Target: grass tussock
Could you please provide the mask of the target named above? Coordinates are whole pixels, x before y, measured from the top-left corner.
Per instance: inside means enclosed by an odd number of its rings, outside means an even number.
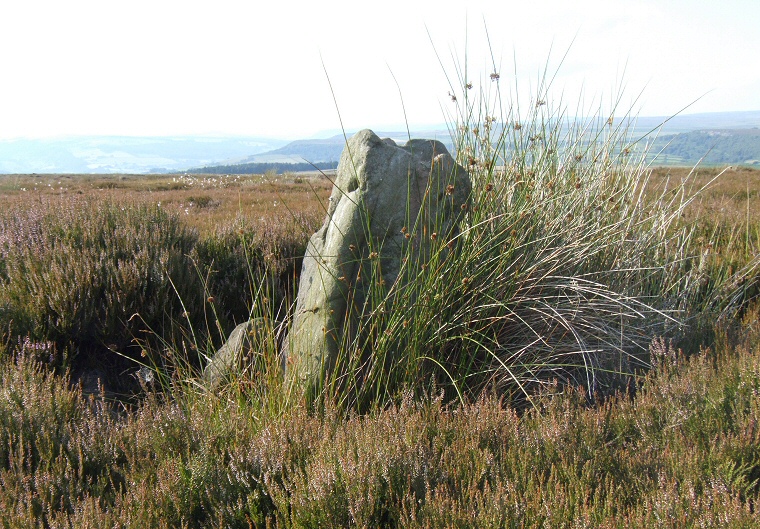
[[[365,302],[355,310],[357,332],[343,333],[337,367],[326,374],[322,395],[348,409],[362,410],[396,401],[405,390],[428,392],[432,381],[451,398],[466,401],[490,390],[506,396],[510,402],[529,401],[542,385],[555,381],[586,387],[590,395],[602,394],[630,385],[649,367],[648,346],[657,335],[685,338],[699,317],[733,314],[755,295],[759,259],[751,243],[739,248],[736,226],[713,230],[695,220],[698,187],[695,173],[664,182],[655,177],[647,161],[647,150],[631,135],[633,116],[609,114],[584,119],[568,117],[568,109],[547,104],[549,87],[543,85],[527,105],[503,99],[497,76],[485,80],[478,93],[464,71],[459,73],[458,86],[452,86],[452,133],[459,163],[468,169],[473,183],[471,202],[460,206],[467,215],[458,233],[448,238],[436,218],[410,218],[403,232],[412,243],[399,261],[400,279],[390,286],[382,283],[382,240],[369,251],[380,258],[366,264],[363,282],[372,286]],[[415,252],[416,240],[429,241],[430,253],[423,258]],[[719,260],[710,252],[708,246],[725,248]]]

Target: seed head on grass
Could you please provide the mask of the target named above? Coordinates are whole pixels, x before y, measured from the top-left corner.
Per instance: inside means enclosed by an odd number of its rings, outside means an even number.
[[[472,204],[453,204],[466,217],[458,234],[442,245],[434,245],[428,262],[420,262],[408,255],[400,261],[402,281],[377,291],[376,309],[365,311],[356,334],[369,344],[345,344],[351,350],[369,350],[373,353],[356,364],[356,372],[336,374],[336,378],[353,378],[363,381],[348,398],[359,409],[383,403],[409,388],[446,387],[449,395],[470,399],[488,389],[525,399],[553,380],[586,386],[589,395],[616,387],[648,366],[648,344],[654,336],[670,331],[687,308],[692,284],[689,250],[690,231],[675,223],[683,202],[644,201],[642,194],[650,173],[643,154],[617,156],[633,143],[624,124],[609,131],[605,119],[568,120],[566,109],[552,104],[545,81],[525,111],[498,94],[461,98],[450,128],[459,163],[469,171],[473,184]],[[409,219],[402,232],[407,240],[420,233],[435,241],[442,227],[424,224],[415,230],[418,219]],[[462,94],[468,94],[467,72],[460,69]],[[443,189],[446,196],[454,195],[452,184]],[[490,80],[499,81],[495,71]]]

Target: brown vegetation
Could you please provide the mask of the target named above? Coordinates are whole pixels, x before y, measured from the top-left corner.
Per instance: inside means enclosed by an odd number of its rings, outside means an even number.
[[[274,175],[77,175],[65,174],[43,175],[0,175],[0,193],[6,206],[18,205],[25,208],[42,199],[65,201],[74,197],[112,200],[116,202],[159,204],[168,211],[178,214],[186,224],[199,230],[201,235],[210,233],[239,216],[260,220],[288,219],[294,211],[307,216],[322,216],[332,186],[328,172],[326,177],[317,173]]]
[[[360,417],[330,407],[312,414],[302,406],[277,405],[261,397],[262,392],[276,390],[246,373],[218,394],[206,393],[187,377],[193,370],[139,370],[135,362],[128,374],[141,386],[141,403],[130,408],[82,391],[65,370],[50,369],[52,348],[44,339],[13,340],[4,327],[0,344],[0,526],[10,527],[576,527],[750,527],[756,524],[760,487],[760,336],[757,304],[749,295],[739,318],[699,323],[682,352],[660,339],[650,346],[652,370],[628,391],[592,404],[583,389],[545,386],[531,408],[518,413],[505,399],[488,394],[462,405],[444,402],[436,391],[423,398],[407,397]],[[284,269],[322,219],[324,202],[331,186],[327,179],[287,177],[276,182],[261,177],[91,176],[26,176],[0,176],[5,218],[24,211],[38,220],[47,215],[77,218],[76,228],[98,235],[92,219],[107,212],[120,222],[135,222],[114,245],[142,244],[141,226],[158,218],[163,231],[174,225],[179,238],[196,237],[191,255],[206,266],[207,287],[222,293],[200,302],[198,310],[222,309],[241,290],[239,278],[251,277],[248,265],[264,261]],[[704,262],[706,283],[756,258],[760,244],[760,170],[730,169],[692,202],[682,220],[701,234],[709,260]],[[688,170],[655,169],[650,181],[653,188],[680,181]],[[175,343],[155,344],[156,352],[208,345],[190,340],[184,326]],[[699,170],[693,188],[700,188],[716,174],[712,169]],[[88,252],[70,251],[71,262]],[[121,218],[117,204],[133,214]],[[0,297],[0,317],[6,307]]]

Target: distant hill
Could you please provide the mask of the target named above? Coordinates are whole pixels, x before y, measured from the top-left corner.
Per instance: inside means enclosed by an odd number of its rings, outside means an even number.
[[[313,163],[324,162],[337,162],[345,144],[345,139],[343,134],[324,139],[314,139],[296,140],[276,149],[252,155],[245,158],[239,163],[273,163],[288,164],[309,162]]]
[[[234,173],[266,172],[256,170],[248,171],[257,167],[266,167],[273,168],[279,172],[296,171],[308,171],[313,170],[312,164],[318,165],[320,169],[337,167],[340,156],[346,144],[346,138],[353,136],[355,132],[347,132],[345,136],[341,134],[335,135],[328,138],[322,138],[293,141],[277,149],[249,156],[235,164],[227,164],[223,166],[212,166],[188,169],[188,172]],[[435,138],[444,143],[450,151],[454,150],[449,134],[444,125],[442,129],[412,131],[412,136],[418,138]],[[391,138],[401,145],[409,139],[409,132],[390,131],[374,131],[380,138]]]
[[[344,147],[346,138],[350,138],[354,132],[348,132],[345,136],[341,134],[322,139],[312,139],[296,140],[274,150],[253,155],[248,157],[239,163],[305,163],[338,162]],[[442,125],[443,129],[431,130],[421,130],[413,131],[412,135],[415,137],[436,138],[443,142],[449,149],[454,150],[447,130]],[[391,138],[400,143],[405,143],[408,139],[408,132],[386,131],[374,131],[382,138]]]
[[[760,127],[760,110],[755,111],[722,112],[687,114],[678,115],[670,118],[664,116],[656,117],[640,117],[635,120],[637,132],[644,133],[654,129],[659,129],[661,134],[675,134],[700,130],[721,129],[749,129],[755,127]]]
[[[703,140],[700,129],[712,128],[738,132],[725,138],[705,163],[745,163],[758,157],[753,142],[758,139],[750,133],[737,133],[752,127],[760,127],[760,111],[691,114],[672,117],[646,117],[632,118],[630,123],[632,136],[643,135],[652,132],[661,134],[653,152],[659,152],[667,142],[679,135],[678,139],[656,163],[668,163],[695,164],[709,149]],[[239,173],[262,172],[273,169],[282,172],[302,170],[291,164],[337,162],[345,144],[345,138],[342,133],[328,138],[296,140],[276,149],[247,157],[238,164],[227,164],[217,169],[221,173]],[[412,131],[412,136],[419,137],[437,138],[453,151],[453,146],[445,123],[438,127]],[[408,133],[395,131],[389,132],[375,131],[381,137],[390,137],[403,144],[408,138]],[[210,166],[202,169],[216,173],[217,168]],[[685,133],[698,134],[690,137],[679,137]],[[350,137],[354,132],[350,132],[345,136]],[[687,154],[685,145],[690,145]],[[193,173],[199,169],[190,169]]]
[[[141,137],[115,136],[90,136],[34,139],[20,139],[0,140],[0,173],[128,173],[171,172],[183,170],[188,167],[215,164],[244,158],[253,154],[282,146],[286,141],[268,138],[211,136]]]
[[[293,172],[318,171],[331,170],[337,168],[338,162],[334,161],[331,162],[320,162],[312,164],[304,162],[300,163],[274,162],[257,162],[238,164],[210,166],[188,169],[184,173],[195,174],[265,174],[272,171],[278,174]]]
[[[279,148],[247,157],[239,163],[190,168],[185,172],[192,173],[231,174],[261,174],[271,170],[279,173],[303,171],[314,171],[315,165],[319,169],[334,169],[337,165],[344,148],[346,137],[350,138],[354,134],[352,132],[345,134],[335,135],[329,138],[297,140],[289,143]],[[437,138],[445,143],[449,150],[454,150],[446,129],[433,131],[429,130],[413,132],[414,137]],[[400,143],[405,143],[408,139],[408,132],[387,132],[377,131],[377,135],[383,138],[389,137]]]
[[[651,152],[658,155],[654,163],[669,164],[692,165],[702,160],[702,164],[710,165],[719,164],[752,165],[760,166],[760,127],[749,129],[733,129],[701,130],[672,135],[660,136],[654,144]]]
[[[760,157],[760,112],[750,112],[702,114],[677,116],[666,122],[667,118],[661,117],[636,118],[631,120],[631,136],[636,137],[652,132],[659,134],[650,152],[653,156],[659,153],[654,163],[661,164],[694,165],[704,156],[703,164],[759,164]],[[272,169],[280,173],[313,169],[304,162],[319,164],[332,162],[336,166],[345,144],[343,134],[324,139],[297,140],[276,149],[247,157],[242,164],[227,164],[217,167],[212,166],[190,169],[189,172],[207,172],[231,174],[262,173]],[[443,140],[449,150],[454,150],[446,129],[413,132],[414,137],[436,137]],[[403,144],[408,138],[407,133],[391,132],[377,132],[380,137],[390,137]],[[692,127],[717,124],[737,127],[705,130],[696,130]],[[740,128],[749,124],[756,128]],[[319,168],[330,168],[325,165]]]
[[[273,164],[258,167],[281,168],[283,164],[317,164],[338,162],[345,140],[343,134],[335,135],[333,130],[327,138],[305,139],[289,142],[273,138],[228,136],[129,137],[122,136],[0,140],[0,173],[120,173],[181,172],[192,168],[231,173],[256,169],[253,164]],[[665,117],[639,117],[632,121],[633,133],[641,136],[653,130],[659,133],[658,150],[664,148],[666,139],[670,142],[660,163],[694,163],[712,147],[706,163],[749,163],[760,158],[756,148],[757,135],[751,132],[741,133],[735,131],[760,128],[760,111],[713,113],[680,115],[669,119]],[[412,129],[412,137],[437,138],[453,150],[446,124]],[[401,144],[408,139],[407,131],[377,132],[379,136],[392,138]]]

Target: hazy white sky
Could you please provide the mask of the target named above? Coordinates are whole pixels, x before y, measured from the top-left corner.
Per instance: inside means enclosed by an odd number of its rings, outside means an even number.
[[[486,0],[280,1],[206,0],[11,0],[0,3],[0,138],[84,134],[156,135],[214,133],[300,138],[340,126],[328,81],[328,75],[346,127],[386,129],[404,122],[396,77],[411,124],[442,123],[449,87],[434,51],[433,43],[450,75],[454,73],[452,55],[468,59],[471,81],[485,85],[493,68],[485,41],[484,18],[505,92],[515,86],[515,72],[522,90],[529,90],[549,57],[550,70],[555,70],[566,51],[570,50],[553,85],[555,94],[575,103],[583,95],[585,104],[609,100],[623,83],[627,107],[641,94],[633,109],[641,115],[671,115],[703,95],[686,113],[760,109],[760,0]]]

